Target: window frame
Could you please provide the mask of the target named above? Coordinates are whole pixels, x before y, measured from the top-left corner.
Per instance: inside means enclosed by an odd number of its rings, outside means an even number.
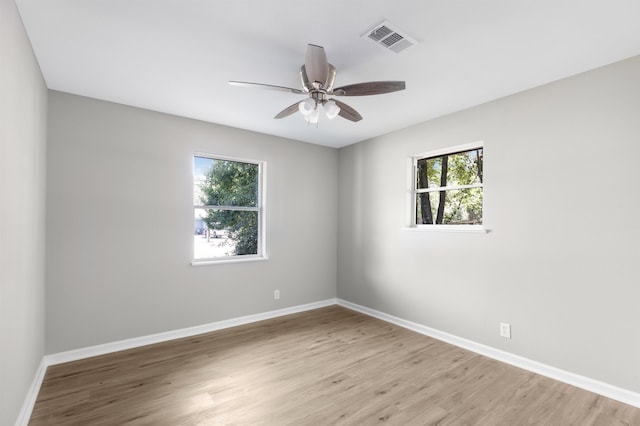
[[[194,152],[191,157],[192,175],[192,193],[191,197],[193,205],[194,219],[196,210],[220,210],[243,211],[255,211],[258,215],[258,234],[257,253],[252,255],[237,255],[220,257],[195,259],[195,248],[192,242],[191,249],[192,258],[191,265],[196,266],[227,263],[267,260],[266,239],[266,178],[267,162],[263,160],[259,160],[243,158],[200,152]],[[195,204],[193,189],[196,183],[196,178],[195,161],[196,157],[204,158],[213,160],[228,161],[250,164],[254,164],[258,166],[258,183],[257,206],[255,207],[211,205]],[[193,223],[191,227],[193,235]]]
[[[485,226],[485,188],[484,181],[478,184],[466,185],[449,185],[444,187],[422,188],[417,188],[417,183],[418,161],[427,158],[437,157],[470,151],[481,148],[483,151],[483,173],[484,171],[484,142],[480,140],[475,142],[448,147],[434,150],[413,155],[410,159],[409,188],[409,211],[407,217],[407,229],[425,231],[443,231],[466,232],[479,232],[484,233],[488,232]],[[482,224],[418,224],[416,218],[418,194],[423,193],[466,189],[468,188],[482,188]]]

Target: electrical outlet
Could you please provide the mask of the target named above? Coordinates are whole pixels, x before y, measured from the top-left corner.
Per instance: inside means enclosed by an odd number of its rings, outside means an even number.
[[[511,327],[509,323],[502,323],[501,321],[500,326],[500,336],[503,337],[510,339],[511,339]]]
[[[276,300],[280,299],[280,290],[274,290],[274,300]]]

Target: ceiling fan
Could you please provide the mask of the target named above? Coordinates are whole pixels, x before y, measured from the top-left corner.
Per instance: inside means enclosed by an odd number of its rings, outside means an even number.
[[[258,83],[235,81],[228,81],[232,85],[246,87],[254,87],[272,90],[281,91],[304,95],[308,95],[307,99],[295,103],[278,113],[274,118],[279,119],[289,116],[297,111],[301,112],[307,122],[314,124],[318,122],[321,110],[323,110],[329,119],[339,116],[354,122],[360,121],[362,117],[356,110],[344,103],[329,97],[334,96],[362,96],[389,93],[405,89],[405,81],[382,81],[358,83],[335,88],[336,68],[328,62],[324,47],[308,44],[304,64],[301,68],[300,75],[303,89],[298,89]]]

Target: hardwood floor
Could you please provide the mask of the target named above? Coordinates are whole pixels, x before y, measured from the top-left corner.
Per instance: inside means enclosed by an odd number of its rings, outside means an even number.
[[[29,425],[324,425],[356,425],[384,423],[398,425],[640,425],[640,409],[531,373],[338,306],[334,306],[192,337],[48,367]]]

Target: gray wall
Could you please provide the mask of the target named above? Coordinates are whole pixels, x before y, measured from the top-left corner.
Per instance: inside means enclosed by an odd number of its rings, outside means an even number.
[[[44,256],[46,125],[47,90],[13,0],[0,0],[0,229],[0,425],[9,425],[15,422],[27,391],[33,380],[44,351]]]
[[[337,150],[283,139],[52,91],[49,95],[47,222],[47,324],[46,351],[51,353],[171,330],[328,299],[336,297]],[[193,235],[192,165],[194,152],[200,152],[267,161],[267,261],[201,266],[191,266]],[[273,289],[281,289],[281,300],[273,301]]]
[[[640,199],[637,195],[640,159],[640,56],[339,150],[338,294],[340,298],[591,378],[640,393],[640,340],[637,333],[640,322],[640,253],[640,223],[635,216],[640,212]],[[485,143],[485,225],[491,232],[484,234],[406,231],[408,158],[417,153],[480,140]],[[498,322],[511,322],[513,340],[499,338]]]

